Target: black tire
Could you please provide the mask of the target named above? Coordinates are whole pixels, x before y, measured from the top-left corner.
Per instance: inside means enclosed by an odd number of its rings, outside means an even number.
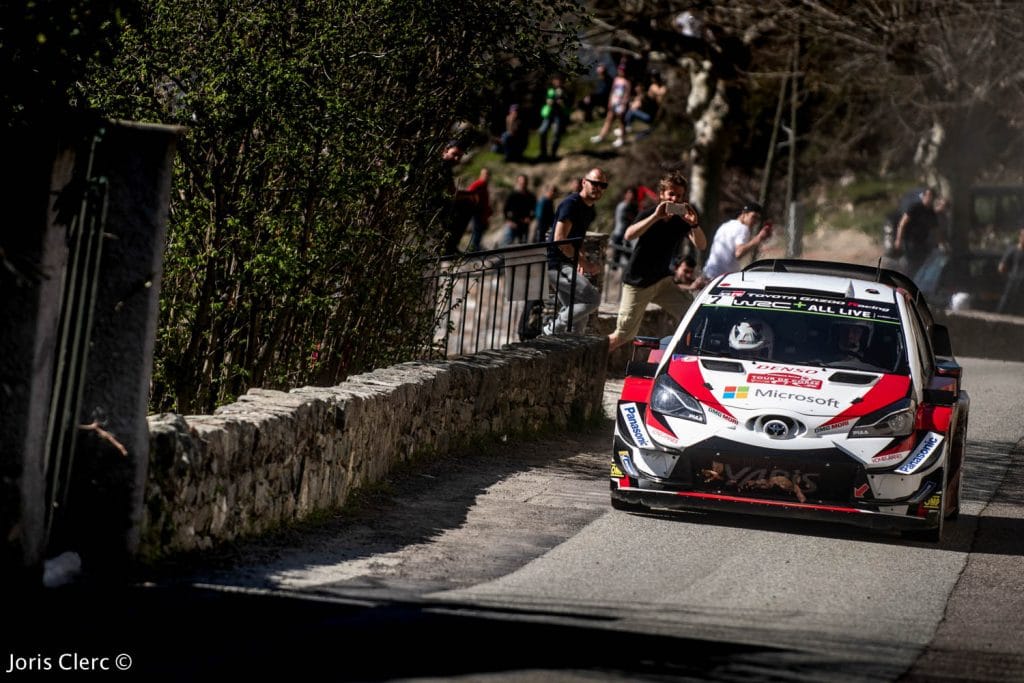
[[[616,510],[628,512],[647,512],[648,508],[641,504],[635,503],[631,503],[624,501],[612,496],[611,499],[611,507]]]
[[[941,543],[946,518],[945,513],[945,489],[943,489],[943,498],[940,502],[940,512],[937,516],[938,520],[937,526],[930,528],[909,530],[903,532],[902,537],[918,541],[928,542],[936,544]]]
[[[947,515],[947,520],[954,520],[958,519],[960,513],[963,490],[964,474],[964,465],[966,453],[966,439],[967,419],[965,416],[959,426],[955,442],[959,455],[959,463],[957,487],[955,493],[955,503],[953,508]]]

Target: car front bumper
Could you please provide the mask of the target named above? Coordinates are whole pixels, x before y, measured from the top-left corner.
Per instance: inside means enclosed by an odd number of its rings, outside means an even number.
[[[904,494],[897,498],[875,498],[867,469],[853,458],[836,448],[789,452],[737,446],[728,440],[715,438],[678,452],[640,451],[616,436],[614,444],[611,486],[612,497],[623,502],[659,508],[712,510],[824,520],[880,529],[908,530],[938,527],[944,487],[944,459],[940,459],[924,473],[913,477],[902,477]],[[671,459],[658,477],[638,461],[640,454]],[[877,485],[879,474],[872,470],[870,479]]]

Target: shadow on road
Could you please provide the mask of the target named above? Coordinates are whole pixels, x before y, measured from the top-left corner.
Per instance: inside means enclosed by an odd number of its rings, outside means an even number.
[[[394,597],[396,587],[402,594],[456,587],[450,576],[460,573],[442,565],[442,557],[431,567],[427,558],[419,560],[419,577],[407,580],[404,575],[413,576],[412,567],[390,572],[387,556],[411,547],[433,543],[447,533],[467,526],[471,509],[479,516],[478,500],[499,483],[515,478],[528,478],[533,471],[562,482],[569,490],[583,488],[589,480],[603,486],[607,472],[606,455],[612,426],[603,422],[589,430],[493,445],[472,451],[418,460],[390,473],[383,482],[359,492],[355,500],[345,510],[257,538],[240,541],[213,550],[170,558],[143,569],[144,579],[161,583],[201,582],[265,588],[282,588],[281,577],[307,576],[325,566],[324,581],[364,590],[369,595]],[[523,516],[519,530],[511,527],[507,535],[535,541],[524,551],[521,543],[507,561],[525,562],[546,551],[584,524],[606,511],[604,507],[568,504],[559,516],[561,527],[544,528],[533,507],[520,498],[507,501],[497,513],[505,517],[493,523],[515,527],[517,514]],[[496,546],[463,580],[485,580],[510,569]],[[332,579],[329,568],[365,560],[378,564],[346,579],[343,572]],[[543,495],[542,490],[523,495]]]
[[[456,605],[441,606],[390,601],[362,602],[318,599],[262,592],[232,592],[179,588],[140,588],[119,592],[64,590],[51,593],[43,605],[35,601],[30,612],[9,612],[23,626],[9,643],[12,657],[38,670],[46,663],[54,672],[76,660],[61,655],[73,653],[94,670],[126,670],[147,680],[192,680],[214,676],[280,676],[334,680],[384,680],[415,677],[450,677],[476,674],[525,672],[535,680],[561,679],[573,673],[625,679],[670,677],[674,680],[750,680],[751,671],[787,670],[794,673],[813,663],[815,675],[828,677],[829,666],[840,680],[844,663],[816,661],[806,653],[726,641],[616,631],[613,619]],[[92,618],[102,612],[106,626],[97,628]]]

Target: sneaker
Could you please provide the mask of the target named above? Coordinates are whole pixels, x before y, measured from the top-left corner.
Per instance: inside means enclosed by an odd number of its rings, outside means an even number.
[[[604,139],[602,135],[595,135],[590,138],[590,142],[594,144],[597,144],[603,142],[603,138]]]
[[[621,147],[624,143],[624,139],[621,137],[617,137],[612,143],[614,147]]]
[[[553,321],[549,320],[549,321],[545,322],[542,329],[542,333],[545,335],[551,335],[554,333],[553,328]]]

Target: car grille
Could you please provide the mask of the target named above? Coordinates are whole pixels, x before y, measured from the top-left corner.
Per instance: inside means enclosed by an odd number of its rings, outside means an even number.
[[[752,431],[761,433],[770,438],[776,440],[790,439],[801,436],[807,432],[806,426],[801,422],[789,416],[775,415],[759,416],[749,421],[747,427]]]
[[[852,503],[854,489],[867,482],[866,473],[861,465],[842,453],[832,449],[804,451],[797,455],[789,455],[767,448],[758,449],[740,446],[734,443],[714,440],[726,448],[710,448],[703,445],[688,449],[680,458],[667,484],[683,484],[690,490],[737,496],[788,501],[839,504]]]

